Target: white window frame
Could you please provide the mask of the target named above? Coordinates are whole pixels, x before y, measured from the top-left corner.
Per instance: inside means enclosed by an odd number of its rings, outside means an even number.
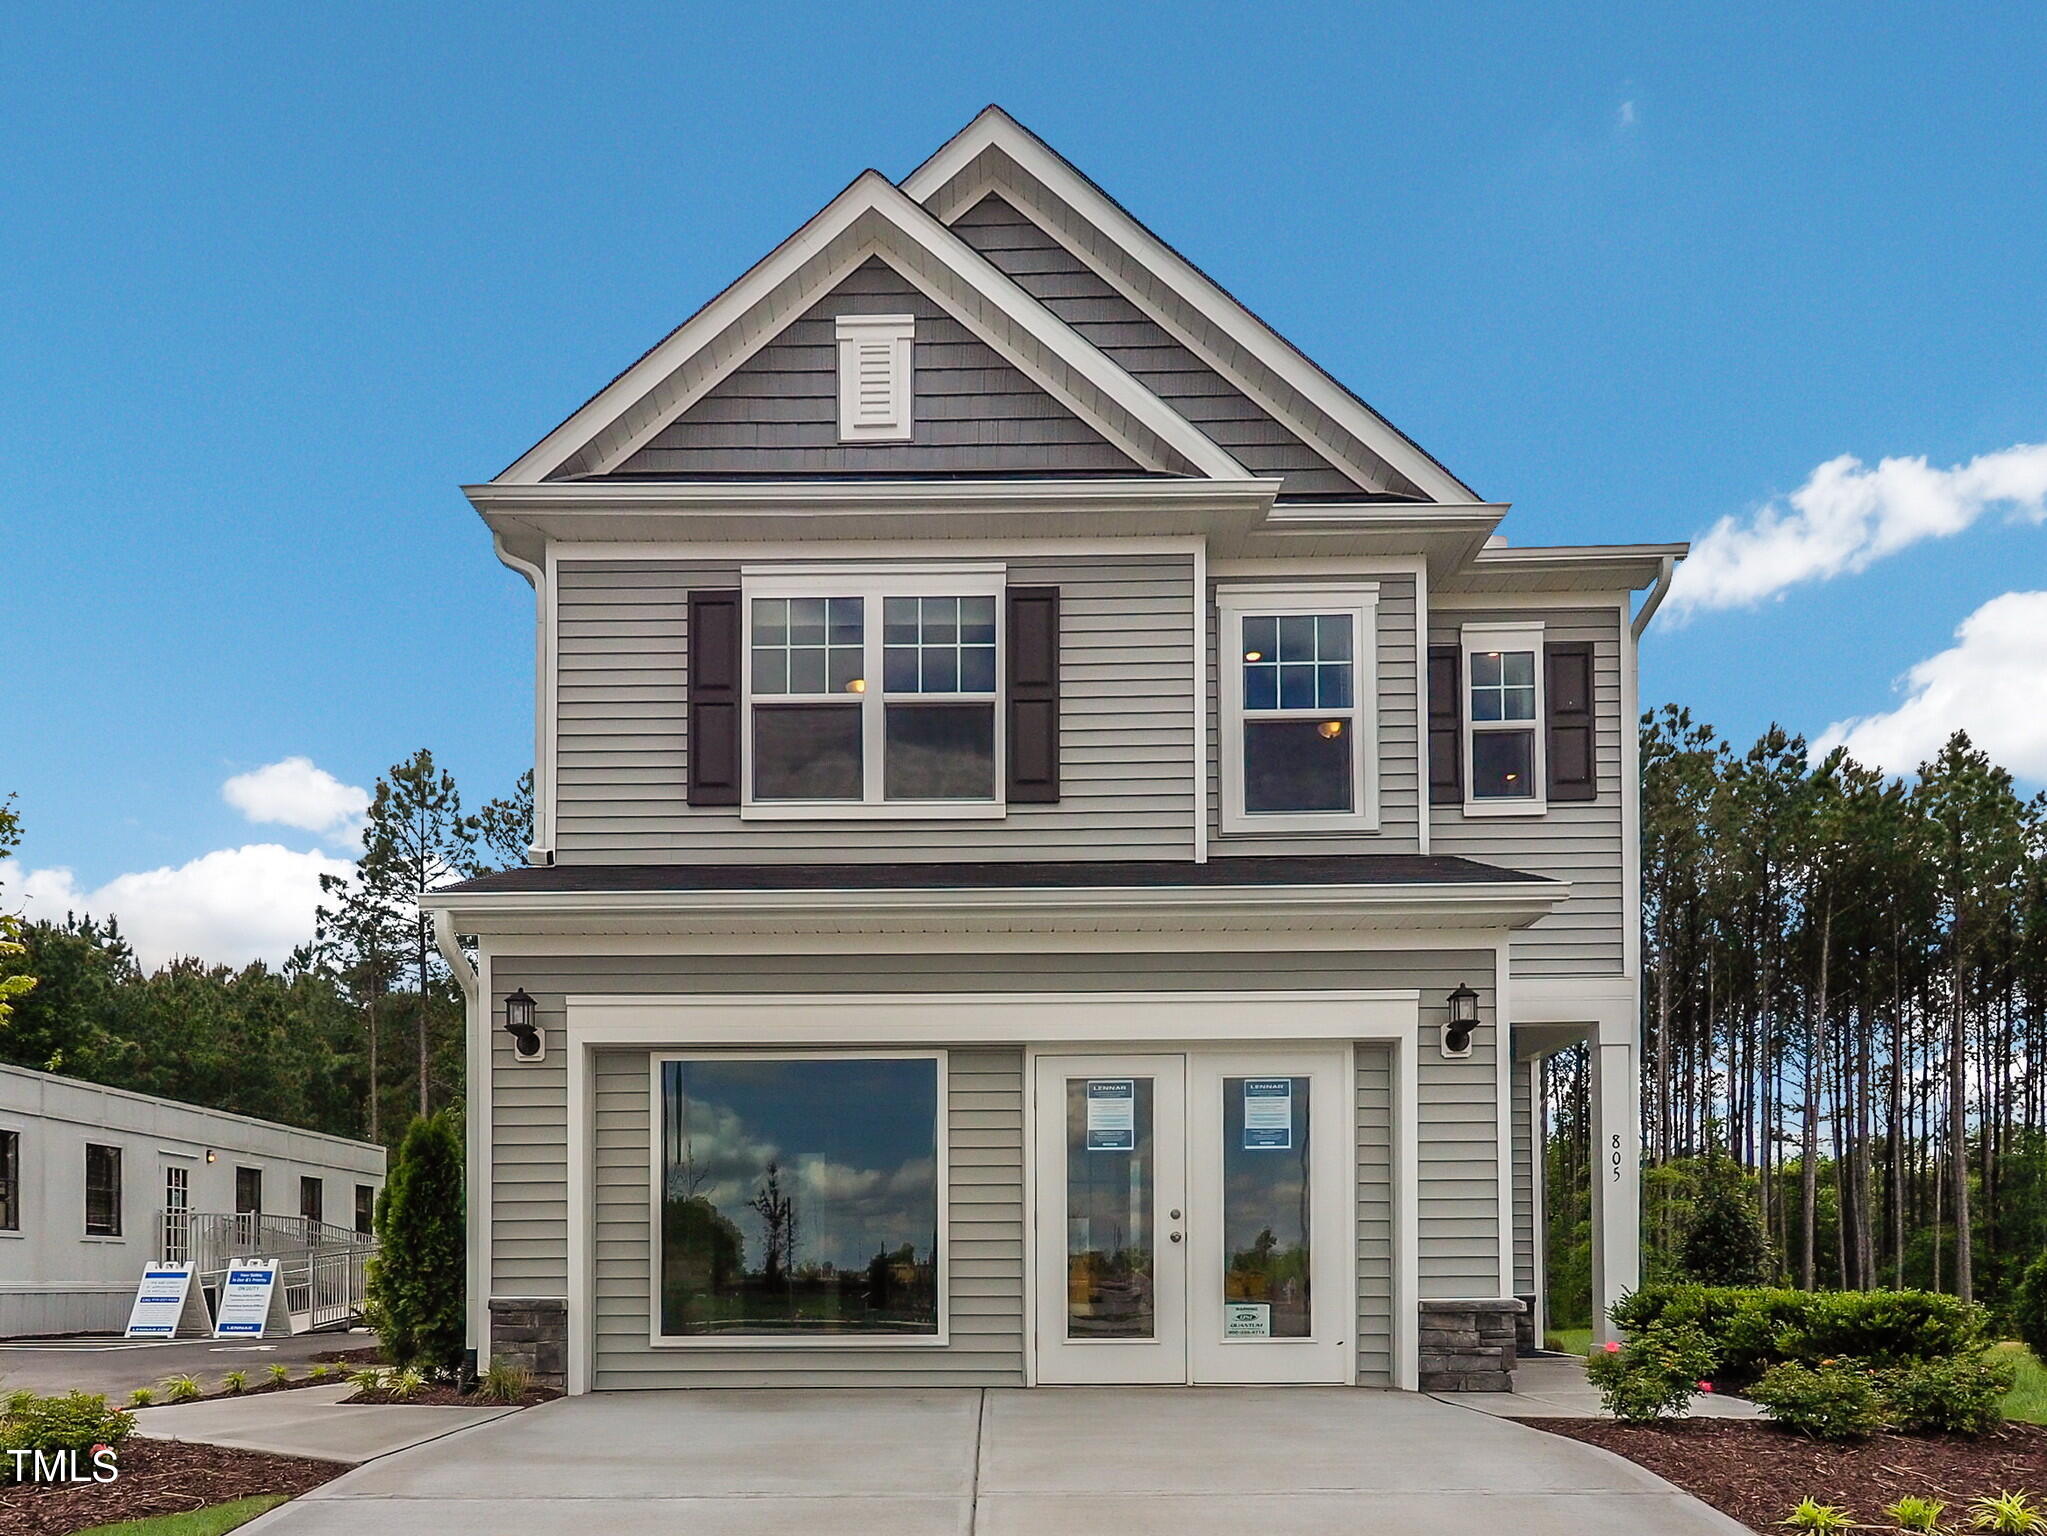
[[[741,569],[741,818],[761,820],[1000,819],[1006,815],[1006,676],[1005,567],[998,564],[866,566]],[[885,711],[889,698],[883,684],[883,603],[887,597],[991,596],[995,601],[996,676],[992,692],[897,694],[922,703],[989,704],[993,712],[993,773],[989,801],[885,799]],[[754,710],[758,703],[846,704],[846,694],[775,694],[756,699],[753,684],[753,601],[792,597],[856,597],[863,600],[863,676],[870,684],[858,697],[862,713],[862,798],[858,800],[757,801],[754,796]]]
[[[915,316],[904,314],[850,314],[835,317],[840,441],[853,443],[909,441],[914,435],[913,349]],[[888,393],[885,405],[878,409],[864,409],[859,385],[863,352],[882,346],[887,347]]]
[[[1547,714],[1543,622],[1537,621],[1464,624],[1460,631],[1460,706],[1465,773],[1463,814],[1473,817],[1529,817],[1546,815],[1546,730]],[[1471,660],[1475,654],[1526,650],[1533,654],[1534,718],[1528,722],[1477,722],[1473,717]],[[1474,738],[1483,733],[1525,730],[1531,732],[1532,796],[1523,798],[1480,798],[1476,796]]]
[[[816,1349],[926,1349],[950,1344],[950,1273],[949,1052],[944,1049],[863,1048],[852,1044],[846,1049],[731,1050],[687,1049],[650,1052],[650,1135],[649,1225],[650,1238],[648,1341],[652,1348],[685,1350]],[[936,1079],[935,1140],[937,1332],[917,1335],[867,1333],[794,1336],[750,1335],[669,1335],[661,1332],[661,1235],[664,1135],[663,1079],[666,1063],[697,1061],[861,1061],[879,1059],[932,1061]]]
[[[1375,833],[1380,830],[1376,641],[1377,582],[1304,585],[1268,584],[1221,587],[1217,593],[1220,700],[1219,766],[1221,831],[1227,835],[1330,835]],[[1248,813],[1244,807],[1243,621],[1249,617],[1346,613],[1353,619],[1353,703],[1349,711],[1313,710],[1256,711],[1253,719],[1331,718],[1340,714],[1350,719],[1353,733],[1351,812]]]

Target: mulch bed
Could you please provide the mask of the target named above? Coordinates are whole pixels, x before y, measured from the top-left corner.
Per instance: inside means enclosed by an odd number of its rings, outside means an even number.
[[[529,1407],[561,1397],[563,1393],[555,1389],[543,1387],[531,1388],[514,1403],[502,1403],[473,1393],[465,1395],[452,1385],[438,1384],[424,1388],[401,1400],[385,1388],[372,1392],[359,1391],[341,1401],[345,1404],[389,1404],[405,1406],[498,1407]]]
[[[302,1494],[350,1470],[342,1464],[199,1444],[145,1439],[137,1436],[126,1441],[118,1450],[119,1477],[113,1482],[81,1484],[20,1484],[0,1486],[0,1532],[7,1536],[63,1536],[99,1524],[191,1511],[217,1503],[257,1494]]]
[[[350,1366],[382,1366],[386,1363],[380,1346],[373,1345],[363,1347],[322,1352],[310,1356],[310,1363]]]
[[[1531,1427],[1599,1446],[1639,1464],[1760,1533],[1771,1533],[1804,1496],[1847,1508],[1860,1523],[1882,1522],[1881,1509],[1905,1494],[1945,1499],[1950,1523],[1962,1518],[1969,1499],[2002,1491],[2021,1490],[2047,1497],[2047,1426],[2013,1423],[1982,1439],[1885,1434],[1844,1446],[1824,1445],[1762,1422],[1702,1419],[1655,1426],[1631,1426],[1607,1420],[1524,1420]]]

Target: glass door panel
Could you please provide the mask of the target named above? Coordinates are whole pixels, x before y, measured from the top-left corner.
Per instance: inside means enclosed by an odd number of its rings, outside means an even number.
[[[1066,1126],[1067,1337],[1073,1339],[1151,1339],[1156,1334],[1156,1272],[1154,1080],[1149,1078],[1067,1077]]]
[[[1254,1077],[1225,1076],[1221,1081],[1223,1329],[1225,1338],[1308,1338],[1312,1332],[1312,1292],[1309,1116],[1312,1079],[1304,1076]]]

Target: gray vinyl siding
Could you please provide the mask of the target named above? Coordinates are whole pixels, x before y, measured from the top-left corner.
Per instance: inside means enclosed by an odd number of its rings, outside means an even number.
[[[948,1341],[942,1345],[760,1349],[656,1347],[649,1343],[651,1296],[651,1055],[646,1049],[599,1052],[594,1069],[593,1207],[597,1248],[594,1278],[597,1348],[596,1388],[772,1385],[797,1379],[809,1385],[856,1384],[1015,1386],[1023,1384],[1023,1166],[1022,1052],[1011,1048],[957,1048],[947,1052]]]
[[[1356,1225],[1358,1288],[1357,1382],[1364,1386],[1394,1385],[1392,1294],[1394,1279],[1394,1191],[1393,1187],[1394,1091],[1391,1049],[1383,1045],[1360,1045],[1356,1052],[1357,1201]]]
[[[1513,1251],[1513,1294],[1520,1296],[1532,1295],[1536,1289],[1535,1267],[1534,1146],[1532,1127],[1532,1104],[1531,1063],[1519,1060],[1512,1065],[1511,1100],[1511,1139]]]
[[[999,195],[989,194],[951,225],[957,235],[1255,474],[1283,476],[1282,496],[1321,493],[1366,493],[1357,483],[1236,388],[1066,248]]]
[[[902,992],[927,993],[1414,988],[1419,993],[1418,1258],[1421,1298],[1500,1295],[1493,951],[1479,951],[1073,954],[1047,958],[965,954],[495,957],[491,964],[494,1017],[515,987],[534,995],[551,1041],[566,1042],[566,996],[596,993]],[[703,1382],[829,1384],[865,1377],[909,1384],[1013,1382],[1020,1342],[1023,1269],[1021,1042],[976,1039],[971,1008],[963,1004],[953,1067],[953,1345],[915,1350],[885,1366],[782,1349],[679,1353],[647,1347],[645,1314],[652,1251],[647,1219],[648,1089],[645,1051],[603,1055],[597,1075],[593,1139],[599,1385],[683,1386]],[[536,1065],[514,1064],[500,1031],[492,1031],[491,1294],[498,1296],[566,1295],[568,1266],[566,1084],[563,1049]],[[1368,1191],[1360,1198],[1359,1273],[1390,1293],[1390,1196]],[[1436,1050],[1447,992],[1462,980],[1481,991],[1481,1023],[1469,1060],[1444,1060]],[[1380,1370],[1373,1338],[1390,1338],[1390,1325],[1368,1301],[1359,1311],[1361,1372]],[[1374,1081],[1361,1069],[1359,1084],[1361,1173],[1384,1135],[1364,1114]]]
[[[1459,610],[1431,614],[1430,644],[1457,645],[1462,624],[1541,620],[1546,642],[1588,641],[1594,644],[1597,798],[1591,802],[1552,804],[1543,816],[1466,818],[1458,805],[1432,806],[1432,852],[1465,857],[1571,882],[1570,896],[1561,908],[1513,936],[1516,975],[1618,974],[1623,966],[1624,903],[1622,765],[1621,667],[1620,623],[1617,608],[1548,609],[1532,614],[1504,607],[1497,610]]]
[[[1000,820],[743,821],[737,809],[687,806],[688,590],[738,586],[737,565],[683,560],[566,562],[558,567],[556,856],[562,863],[827,861],[1190,857],[1193,837],[1192,562],[1188,556],[1021,557],[1006,562],[1012,584],[1057,586],[1061,594],[1062,796],[1057,804],[1011,806]]]
[[[1207,673],[1208,764],[1207,803],[1211,855],[1414,851],[1418,846],[1421,805],[1415,586],[1412,576],[1397,574],[1367,577],[1314,576],[1220,579],[1210,582]],[[1223,639],[1216,594],[1234,585],[1272,586],[1290,581],[1309,586],[1342,586],[1349,580],[1377,584],[1375,702],[1377,719],[1380,831],[1353,835],[1279,836],[1222,832],[1220,769],[1223,746],[1219,662]]]
[[[1141,475],[1149,473],[983,342],[943,308],[879,257],[868,259],[618,467],[616,475],[673,479],[863,474],[992,473]],[[916,320],[913,348],[913,437],[905,443],[846,444],[838,440],[837,315],[912,313]]]

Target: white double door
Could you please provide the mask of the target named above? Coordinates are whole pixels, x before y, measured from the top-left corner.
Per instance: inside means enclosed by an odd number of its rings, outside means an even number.
[[[1039,1056],[1035,1065],[1034,1229],[1037,1380],[1046,1384],[1346,1383],[1355,1379],[1354,1105],[1342,1048],[1190,1048],[1186,1051]]]

